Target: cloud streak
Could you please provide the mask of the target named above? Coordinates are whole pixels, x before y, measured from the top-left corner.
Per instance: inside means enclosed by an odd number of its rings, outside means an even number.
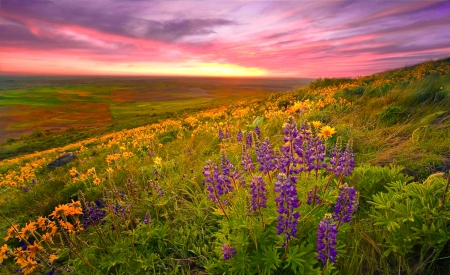
[[[72,74],[85,72],[91,74],[120,74],[124,68],[140,68],[137,74],[153,73],[171,68],[174,73],[186,73],[185,67],[217,68],[209,71],[220,74],[219,66],[229,73],[236,67],[237,74],[245,74],[244,68],[268,76],[316,77],[333,76],[352,76],[371,73],[420,61],[448,56],[450,51],[450,3],[429,1],[381,2],[337,1],[329,2],[315,1],[247,2],[163,1],[47,1],[5,0],[0,10],[0,37],[1,71],[8,73],[55,73]],[[108,69],[103,68],[95,69],[95,64],[108,64]],[[40,60],[29,61],[34,56]],[[54,64],[55,60],[59,60],[59,65]],[[126,71],[133,74],[132,69]]]

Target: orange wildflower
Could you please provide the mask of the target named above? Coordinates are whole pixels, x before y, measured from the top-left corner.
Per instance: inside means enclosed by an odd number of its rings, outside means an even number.
[[[49,262],[52,263],[53,263],[53,261],[59,258],[57,255],[51,254],[49,257]]]
[[[18,239],[18,235],[19,236],[17,232],[18,232],[18,228],[17,225],[13,224],[12,225],[8,230],[7,232],[7,236],[4,238],[5,242],[9,240],[11,238],[17,237]]]
[[[28,258],[20,258],[16,260],[17,263],[21,265],[22,272],[26,275],[32,273],[36,267],[37,262],[33,259],[30,257],[26,257]]]
[[[75,229],[73,225],[69,222],[60,221],[60,225],[64,228],[70,233],[74,233],[75,232],[74,228]]]
[[[30,256],[33,258],[35,258],[37,251],[44,249],[41,247],[43,246],[38,246],[40,245],[36,243],[36,242],[35,240],[33,245],[29,245],[26,249],[30,251]]]
[[[0,246],[0,265],[3,261],[4,260],[8,258],[7,254],[8,248],[8,247],[5,243],[1,248]]]
[[[21,238],[26,239],[28,239],[33,233],[36,229],[36,222],[31,222],[26,225],[26,226],[21,229],[20,234]]]
[[[60,205],[57,207],[55,209],[49,216],[58,217],[62,216],[63,214],[64,216],[67,211],[68,211],[69,207],[66,203],[65,205]]]
[[[46,228],[47,219],[41,216],[39,218],[38,216],[37,222],[40,229],[45,230]]]

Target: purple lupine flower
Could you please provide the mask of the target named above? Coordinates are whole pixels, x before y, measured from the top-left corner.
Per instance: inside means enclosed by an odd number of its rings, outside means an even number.
[[[254,132],[256,135],[258,140],[259,140],[261,135],[260,129],[257,125],[254,130]]]
[[[241,165],[242,165],[245,172],[250,172],[250,173],[254,171],[255,165],[252,161],[251,157],[249,153],[250,152],[244,151],[242,154],[242,160]]]
[[[222,154],[221,159],[221,163],[222,175],[229,177],[231,176],[231,172],[234,168],[234,166],[229,159],[225,154]]]
[[[221,185],[217,182],[219,177],[218,172],[217,166],[210,160],[208,160],[204,169],[204,170],[203,174],[205,178],[205,182],[207,186],[206,189],[209,193],[208,198],[209,198],[214,202],[218,201],[220,197],[219,192],[220,187],[221,189]]]
[[[260,164],[259,170],[263,172],[268,172],[273,170],[276,168],[275,163],[275,156],[270,144],[270,142],[267,138],[263,141],[258,143],[255,149],[255,151],[257,155],[257,159]]]
[[[234,188],[232,187],[230,179],[236,184],[236,182],[240,182],[242,185],[242,181],[243,181],[245,186],[245,181],[241,174],[231,162],[225,155],[222,155],[222,160],[221,165],[224,184],[224,188],[228,188],[230,192]]]
[[[328,166],[327,165],[324,161],[326,155],[325,152],[325,147],[323,141],[317,136],[310,139],[310,145],[312,145],[308,148],[308,152],[307,155],[309,155],[308,168],[309,171],[315,170],[317,171],[321,169],[321,168],[325,168]]]
[[[250,134],[249,132],[246,136],[246,148],[252,148],[253,140],[251,132]]]
[[[317,193],[318,189],[318,187],[316,186],[314,186],[313,189],[308,192],[307,205],[316,204],[320,205],[321,204],[321,200]]]
[[[144,219],[144,224],[148,225],[150,223],[151,219],[151,215],[149,211],[147,211],[145,216]]]
[[[311,141],[310,141],[312,137],[311,132],[308,124],[304,123],[300,128],[299,132],[293,141],[293,148],[297,156],[295,163],[300,165],[299,171],[308,171],[309,167],[312,160],[311,157],[312,153],[311,148]]]
[[[297,125],[293,117],[289,117],[286,121],[283,126],[284,138],[284,142],[291,142],[298,136],[299,132],[297,128]]]
[[[338,231],[336,226],[337,225],[333,223],[333,219],[331,214],[327,213],[324,217],[319,223],[318,227],[318,231],[316,234],[318,241],[316,242],[318,255],[317,259],[323,262],[324,266],[328,265],[327,264],[327,259],[334,263],[336,263],[336,259],[337,253],[336,247],[337,243],[336,239]]]
[[[229,244],[223,244],[222,248],[223,260],[228,260],[233,257],[236,253],[236,251],[234,247]]]
[[[222,130],[223,129],[219,129],[218,133],[219,135],[220,140],[225,140],[226,137]]]
[[[25,242],[26,241],[21,240],[19,243],[20,247],[21,245],[22,250],[25,250],[23,251],[27,250],[27,246]]]
[[[356,191],[354,187],[348,187],[346,182],[343,187],[340,189],[340,193],[335,205],[333,218],[337,221],[339,225],[342,223],[349,223],[352,219],[352,215],[355,211],[356,199]]]
[[[231,137],[231,132],[230,134],[229,129],[226,129],[225,136],[226,140],[227,139]]]
[[[127,217],[129,212],[130,212],[133,207],[132,203],[125,206],[122,205],[117,202],[116,203],[112,208],[114,210],[114,214],[119,217],[122,215],[123,217]]]
[[[239,130],[237,134],[236,139],[238,142],[242,142],[243,138],[243,134],[241,130]]]
[[[162,197],[164,194],[162,187],[158,185],[155,182],[152,187],[154,191],[155,191],[158,196],[158,197]]]
[[[104,224],[105,221],[103,220],[106,216],[107,212],[106,214],[105,205],[100,201],[97,200],[93,203],[89,203],[92,205],[86,205],[83,211],[84,224],[83,224],[85,229],[86,228],[90,225],[96,224],[95,225],[100,224],[98,223]]]
[[[329,165],[327,168],[327,170],[333,173],[334,173],[335,176],[340,176],[343,171],[343,167],[342,167],[340,159],[341,159],[341,153],[342,155],[341,149],[339,145],[337,145],[332,149],[329,161]]]
[[[267,190],[265,189],[266,184],[261,176],[254,176],[250,186],[251,189],[250,192],[252,195],[251,201],[252,203],[252,207],[253,211],[255,211],[259,208],[266,208],[266,203],[267,199],[266,194]]]
[[[286,122],[283,127],[283,131],[285,135],[284,140],[285,144],[281,148],[281,154],[277,156],[277,168],[282,172],[291,175],[300,173],[302,170],[297,165],[302,163],[301,159],[296,155],[294,143],[296,138],[297,138],[299,133],[294,119],[291,116]],[[296,178],[291,177],[291,180],[295,180]]]
[[[275,200],[278,205],[277,212],[279,213],[277,227],[277,235],[284,233],[286,238],[286,242],[283,245],[284,248],[291,237],[296,237],[297,228],[298,220],[300,216],[299,212],[295,211],[294,213],[295,208],[299,207],[299,201],[297,197],[297,193],[295,185],[290,181],[284,173],[280,173],[277,178],[277,182],[275,182],[275,187],[274,191],[280,195]]]
[[[220,173],[218,167],[213,162],[209,160],[204,168],[205,183],[208,184],[206,188],[209,193],[208,197],[214,202],[219,201],[221,195],[227,194],[229,192],[233,189],[233,187],[230,182],[229,177],[224,175]],[[227,169],[225,172],[227,173]]]
[[[346,148],[339,160],[340,162],[340,164],[343,168],[343,172],[345,176],[347,176],[351,174],[354,168],[355,163],[354,158],[353,149],[351,144],[349,141],[349,144],[347,144]]]

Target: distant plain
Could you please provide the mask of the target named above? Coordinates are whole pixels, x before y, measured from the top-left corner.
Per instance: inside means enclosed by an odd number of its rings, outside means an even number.
[[[27,152],[52,147],[52,143],[60,145],[100,133],[134,127],[156,122],[160,119],[173,118],[192,111],[224,104],[228,101],[263,95],[275,91],[291,91],[308,84],[312,79],[278,78],[233,78],[193,77],[145,77],[37,76],[0,75],[0,145],[0,154],[10,151]],[[44,132],[48,145],[31,146]],[[58,138],[53,141],[47,137]],[[7,154],[0,159],[11,155]]]

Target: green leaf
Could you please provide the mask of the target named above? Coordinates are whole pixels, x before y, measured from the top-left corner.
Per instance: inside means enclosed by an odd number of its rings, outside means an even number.
[[[310,243],[306,245],[306,242],[304,242],[298,246],[290,246],[288,252],[286,260],[286,264],[284,267],[285,269],[290,267],[291,270],[296,274],[304,274],[306,270],[307,272],[311,271],[313,266],[317,263],[316,256],[317,256],[314,250],[314,246]]]
[[[299,253],[300,251],[300,247],[298,246],[291,246],[287,255],[286,261],[286,265],[284,267],[285,269],[290,267],[290,269],[296,273],[304,274],[304,267],[303,263],[307,262],[301,258],[306,253]]]
[[[260,267],[261,273],[262,274],[273,274],[272,270],[276,270],[280,265],[281,262],[280,255],[277,248],[274,246],[265,246],[267,247],[262,247],[262,252],[256,252],[254,256],[252,257],[252,261],[255,265]]]

